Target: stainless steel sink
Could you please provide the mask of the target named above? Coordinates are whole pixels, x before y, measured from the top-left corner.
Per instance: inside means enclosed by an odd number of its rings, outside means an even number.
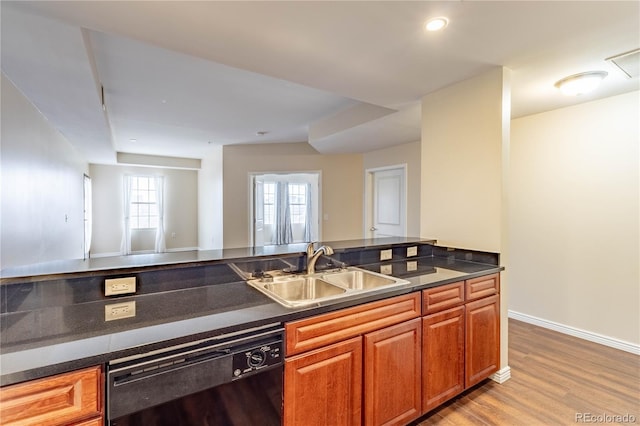
[[[373,289],[391,285],[397,283],[396,279],[390,277],[377,274],[363,270],[348,270],[344,271],[323,275],[323,278],[328,282],[348,289],[359,290]]]
[[[365,293],[387,288],[409,284],[409,281],[353,267],[328,272],[322,272],[310,275],[280,275],[247,281],[247,283],[279,303],[288,307],[300,307]]]
[[[286,300],[294,301],[325,298],[326,297],[344,293],[346,290],[326,282],[321,279],[313,277],[305,277],[294,280],[283,281],[265,284],[263,288]]]

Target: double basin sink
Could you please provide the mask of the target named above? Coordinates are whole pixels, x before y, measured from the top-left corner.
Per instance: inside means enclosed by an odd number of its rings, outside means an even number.
[[[333,271],[320,272],[309,275],[302,275],[284,274],[248,280],[247,283],[279,303],[288,307],[302,307],[321,302],[338,299],[381,289],[409,284],[409,281],[376,273],[355,267],[349,267]]]

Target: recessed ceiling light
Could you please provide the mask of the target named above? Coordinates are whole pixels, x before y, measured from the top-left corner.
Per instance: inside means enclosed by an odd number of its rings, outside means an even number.
[[[609,74],[604,71],[591,71],[572,75],[564,78],[555,83],[555,85],[564,95],[573,96],[584,94],[592,91],[596,89],[604,78]]]
[[[129,142],[133,143],[137,142],[137,139],[131,138],[133,139],[129,139]]]
[[[260,131],[256,132],[256,135],[261,136],[263,136],[267,134],[269,132],[267,131]]]
[[[436,17],[438,18],[433,18],[427,21],[425,27],[427,31],[438,31],[444,29],[448,24],[448,19],[444,17]]]

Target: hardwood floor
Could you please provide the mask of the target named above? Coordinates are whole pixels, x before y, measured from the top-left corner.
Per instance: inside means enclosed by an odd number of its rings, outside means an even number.
[[[509,320],[509,364],[511,368],[511,378],[501,385],[488,380],[462,394],[412,424],[416,426],[437,425],[567,425],[584,423],[615,424],[640,424],[640,356],[625,352],[515,320]]]

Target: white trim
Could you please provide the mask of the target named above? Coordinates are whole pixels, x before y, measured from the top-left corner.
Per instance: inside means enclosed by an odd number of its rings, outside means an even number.
[[[510,366],[506,366],[496,372],[489,377],[492,380],[500,384],[504,383],[505,382],[511,378],[511,371]]]
[[[317,205],[317,236],[314,241],[323,241],[323,224],[324,216],[322,199],[323,189],[322,184],[323,178],[322,169],[317,170],[285,171],[272,171],[248,172],[248,185],[249,183],[248,191],[249,221],[248,225],[249,229],[248,233],[249,237],[249,247],[255,247],[254,225],[255,197],[254,191],[255,187],[254,183],[256,176],[279,175],[293,175],[302,174],[317,175]],[[305,180],[301,180],[301,182],[306,182]]]
[[[547,320],[539,318],[529,315],[509,310],[508,317],[545,328],[593,342],[635,354],[640,356],[640,345],[603,335],[595,333]]]

